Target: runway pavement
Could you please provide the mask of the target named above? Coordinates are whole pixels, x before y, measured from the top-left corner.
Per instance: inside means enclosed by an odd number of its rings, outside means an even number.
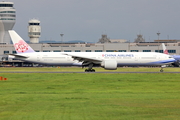
[[[85,73],[91,74],[94,73],[94,74],[101,73],[112,73],[110,74],[115,73],[120,73],[118,74],[123,73],[180,73],[180,72],[76,72],[72,71],[72,72],[71,71],[67,72],[50,72],[46,71],[48,72],[41,71],[43,72],[39,71],[33,72],[29,72],[15,71],[9,71],[5,72],[0,72],[1,73]]]

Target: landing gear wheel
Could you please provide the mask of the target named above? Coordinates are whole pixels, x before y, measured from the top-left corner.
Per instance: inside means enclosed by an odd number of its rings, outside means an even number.
[[[91,63],[88,65],[88,69],[85,69],[85,72],[96,72],[94,71],[96,70],[92,69],[93,65],[93,63]]]
[[[86,69],[85,72],[95,72],[95,70],[93,69]]]
[[[163,69],[161,69],[160,72],[163,72]]]

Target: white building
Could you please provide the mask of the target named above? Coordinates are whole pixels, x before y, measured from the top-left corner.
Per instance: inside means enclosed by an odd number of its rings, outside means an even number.
[[[163,51],[163,47],[162,49],[161,43],[102,43],[97,43],[93,44],[89,43],[73,43],[75,44],[69,43],[41,43],[37,44],[28,44],[37,52],[160,52],[162,53]],[[176,42],[178,43],[165,43],[166,46],[168,50],[169,54],[173,55],[176,54],[176,55],[180,55],[180,42]],[[0,55],[9,54],[15,54],[16,52],[13,44],[0,44]]]
[[[29,21],[28,32],[29,37],[30,39],[30,43],[39,43],[39,39],[41,32],[40,21],[36,19],[33,19]]]
[[[10,41],[10,37],[8,31],[8,30],[12,30],[13,27],[15,23],[16,19],[16,11],[13,6],[13,2],[0,2],[0,43],[4,43],[8,44],[12,43]]]

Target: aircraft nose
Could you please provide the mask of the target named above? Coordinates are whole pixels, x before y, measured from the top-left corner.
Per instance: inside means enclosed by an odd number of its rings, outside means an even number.
[[[177,61],[173,58],[170,59],[174,62]]]

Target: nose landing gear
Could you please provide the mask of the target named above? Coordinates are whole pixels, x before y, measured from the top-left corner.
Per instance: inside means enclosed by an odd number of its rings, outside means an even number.
[[[161,72],[165,71],[162,69],[166,67],[166,66],[167,65],[162,65],[160,71]]]

